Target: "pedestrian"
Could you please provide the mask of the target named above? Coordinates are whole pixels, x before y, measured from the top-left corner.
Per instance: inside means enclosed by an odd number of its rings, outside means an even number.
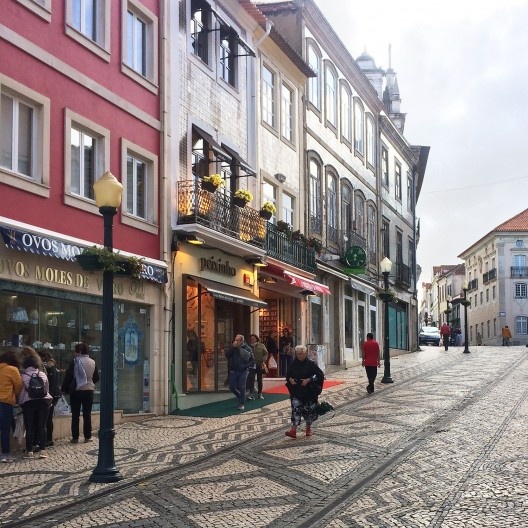
[[[248,399],[253,399],[255,396],[255,375],[256,377],[258,391],[256,399],[264,399],[262,392],[263,390],[263,375],[265,362],[268,356],[268,351],[264,345],[256,334],[251,334],[249,337],[249,342],[255,362],[255,369],[250,369],[248,375],[247,387],[249,392]]]
[[[481,332],[477,332],[476,336],[476,340],[477,346],[481,346],[482,344],[482,337],[480,333]]]
[[[440,330],[440,333],[442,337],[444,346],[446,352],[448,349],[451,331],[449,324],[446,322],[444,322]]]
[[[462,341],[463,341],[461,328],[459,327],[457,327],[455,331],[455,345],[458,346],[462,346]]]
[[[267,377],[273,378],[278,376],[278,350],[279,352],[277,337],[277,330],[271,330],[265,341],[265,345],[268,352],[267,365],[268,369],[268,373]],[[273,358],[273,361],[270,359]]]
[[[53,419],[55,407],[61,396],[61,389],[59,377],[59,372],[56,366],[56,362],[53,358],[49,349],[46,349],[38,352],[43,364],[44,369],[48,378],[49,386],[49,391],[52,397],[51,403],[48,414],[46,425],[46,447],[50,447],[54,445],[53,438],[53,429],[54,431]]]
[[[294,345],[293,338],[288,328],[284,327],[282,331],[282,335],[279,340],[279,348],[280,370],[280,375],[285,376],[293,360],[294,356]]]
[[[291,438],[297,438],[297,429],[300,424],[302,418],[304,418],[306,425],[306,436],[312,436],[312,424],[318,417],[316,409],[318,401],[318,397],[322,390],[324,379],[324,374],[314,361],[307,359],[307,348],[303,345],[299,345],[294,348],[295,357],[288,370],[286,377],[286,385],[290,394],[291,406],[291,428],[284,434]]]
[[[10,438],[13,421],[13,409],[19,395],[23,387],[23,382],[19,371],[20,365],[16,352],[13,350],[6,350],[0,357],[0,436],[1,458],[1,463],[9,463],[14,461],[10,454]]]
[[[380,367],[380,347],[378,342],[374,339],[374,335],[371,333],[367,333],[367,340],[363,343],[362,350],[362,366],[364,366],[368,380],[368,385],[366,389],[369,395],[374,392],[374,382],[377,376],[377,368]]]
[[[35,458],[34,454],[38,453],[38,457],[43,459],[48,457],[46,450],[46,423],[52,398],[49,392],[49,384],[48,379],[43,369],[42,362],[38,354],[31,347],[23,347],[23,353],[24,359],[22,363],[23,370],[22,375],[23,387],[19,395],[18,401],[22,409],[26,436],[25,440],[26,444],[26,450],[24,458],[31,459]],[[43,382],[44,387],[43,396],[39,397],[31,397],[29,393],[33,377],[40,378]]]
[[[250,366],[254,361],[252,352],[243,335],[237,334],[230,348],[225,351],[225,355],[228,359],[229,365],[229,388],[236,397],[238,402],[238,410],[244,410],[244,406],[246,393],[246,382],[248,374],[248,370]]]
[[[71,428],[72,438],[70,442],[75,444],[79,442],[79,427],[81,407],[83,415],[83,434],[85,443],[93,441],[92,434],[91,412],[92,410],[95,385],[99,380],[99,374],[97,366],[94,360],[89,357],[89,348],[87,344],[83,343],[78,343],[75,347],[75,357],[68,367],[61,388],[62,392],[70,395],[70,403],[72,415],[71,424]]]
[[[510,339],[512,338],[512,334],[507,324],[506,326],[502,328],[502,346],[510,346]]]

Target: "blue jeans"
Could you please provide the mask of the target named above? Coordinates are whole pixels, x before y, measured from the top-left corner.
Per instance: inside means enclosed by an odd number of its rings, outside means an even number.
[[[229,371],[229,388],[232,393],[236,396],[240,405],[244,405],[246,392],[246,382],[248,371],[244,370],[245,371]]]
[[[10,437],[13,420],[13,405],[4,402],[0,402],[0,440],[1,452],[4,456],[10,453]]]

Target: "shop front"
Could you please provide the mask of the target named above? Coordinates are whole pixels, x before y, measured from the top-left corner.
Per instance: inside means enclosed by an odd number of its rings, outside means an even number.
[[[12,227],[0,224],[0,230],[4,243],[0,248],[0,351],[13,347],[30,346],[37,350],[47,349],[52,353],[62,377],[73,356],[75,345],[81,341],[90,345],[90,355],[101,366],[102,310],[102,272],[84,272],[73,258],[89,243],[72,239],[66,240],[59,234],[39,233],[36,227]],[[137,281],[124,277],[114,277],[114,396],[115,408],[126,413],[163,412],[163,397],[154,398],[151,384],[152,356],[159,356],[160,341],[153,338],[160,330],[159,307],[166,271],[158,262],[148,264],[155,271],[150,280]],[[100,401],[99,386],[95,387],[94,410],[98,410]]]

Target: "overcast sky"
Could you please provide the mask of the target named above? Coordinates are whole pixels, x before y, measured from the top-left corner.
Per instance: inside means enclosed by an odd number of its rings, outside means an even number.
[[[316,0],[317,4],[355,59],[366,49],[380,67],[388,68],[388,45],[392,44],[392,67],[397,73],[402,102],[401,111],[407,114],[405,136],[411,144],[431,146],[431,150],[417,209],[421,224],[421,236],[418,248],[418,262],[423,269],[418,283],[431,281],[433,265],[459,263],[458,255],[499,224],[528,207],[528,0],[401,0]]]

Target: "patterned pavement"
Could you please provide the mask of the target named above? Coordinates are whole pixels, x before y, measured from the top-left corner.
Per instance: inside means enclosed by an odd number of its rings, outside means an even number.
[[[302,431],[296,441],[283,436],[289,422],[289,401],[281,402],[245,413],[217,419],[163,416],[117,426],[115,442],[116,465],[125,479],[116,484],[92,484],[86,481],[97,461],[97,443],[72,445],[65,439],[51,449],[49,459],[0,464],[0,526],[77,528],[82,527],[125,527],[272,528],[417,527],[497,527],[528,526],[528,382],[528,349],[519,347],[479,347],[464,355],[461,348],[424,347],[424,351],[391,358],[393,385],[377,383],[375,395],[366,394],[366,377],[360,366],[328,375],[346,382],[323,391],[323,399],[336,406],[336,412],[322,416],[315,424],[313,437],[305,437]]]

